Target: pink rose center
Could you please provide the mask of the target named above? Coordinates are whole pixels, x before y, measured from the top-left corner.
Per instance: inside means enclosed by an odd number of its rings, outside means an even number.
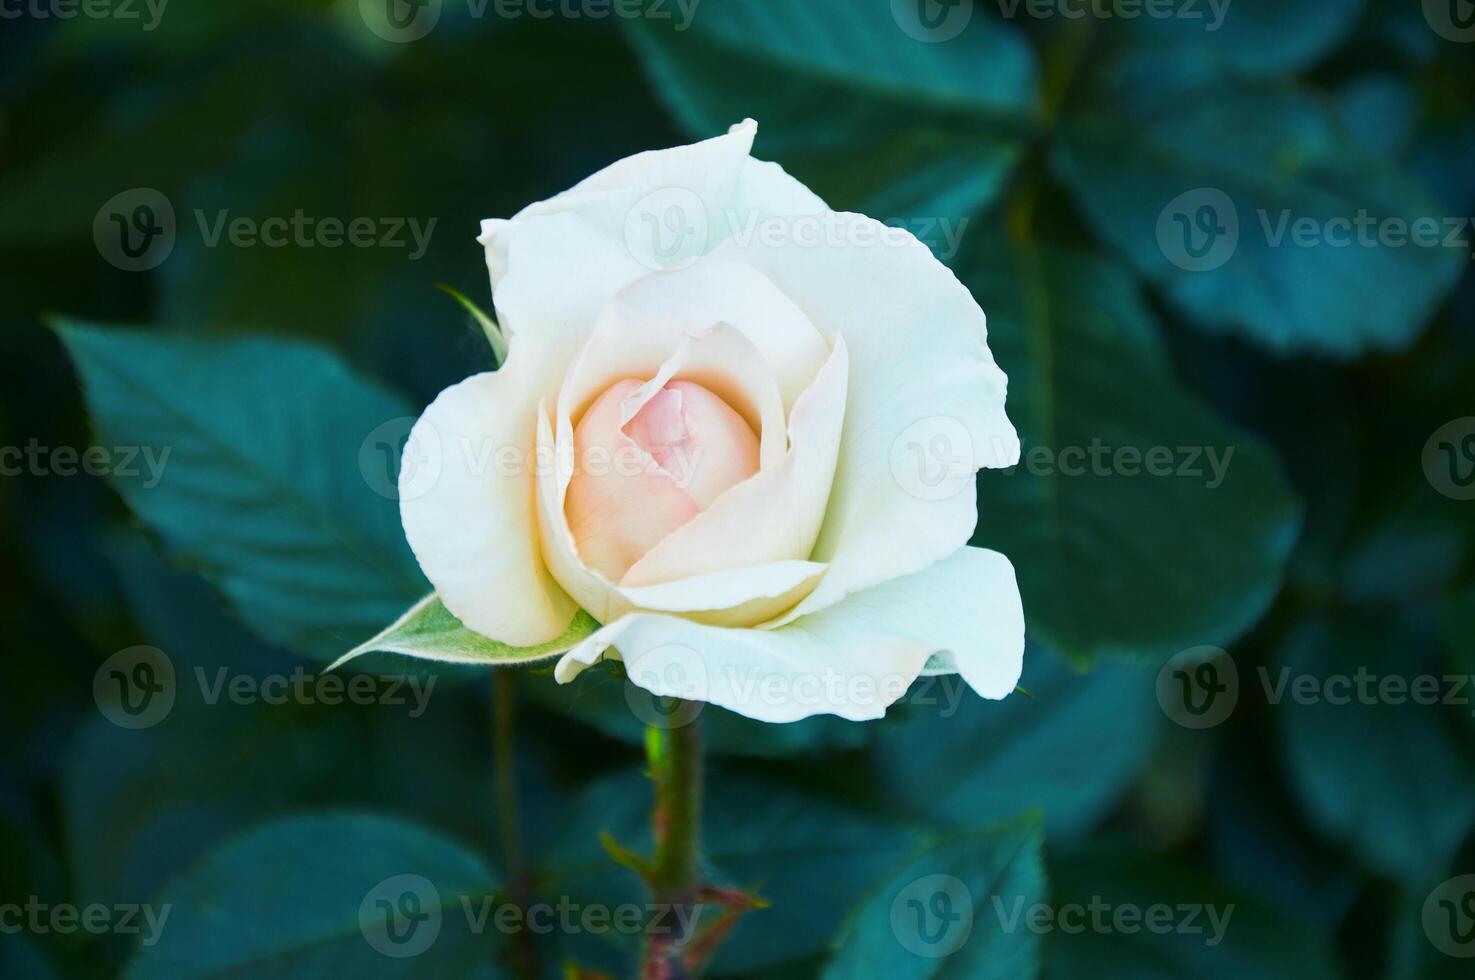
[[[627,379],[609,387],[594,401],[574,428],[574,472],[568,487],[565,512],[583,563],[615,583],[656,544],[712,504],[724,491],[754,475],[759,469],[759,439],[746,420],[720,397],[696,382],[672,380],[641,403],[642,383]]]

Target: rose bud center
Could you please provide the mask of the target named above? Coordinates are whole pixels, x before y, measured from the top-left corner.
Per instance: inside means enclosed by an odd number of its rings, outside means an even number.
[[[567,492],[565,512],[583,564],[615,583],[657,543],[712,504],[720,494],[758,472],[759,440],[745,419],[720,397],[698,383],[676,380],[669,382],[641,404],[643,385],[628,379],[611,386],[596,399],[574,428],[574,470]]]

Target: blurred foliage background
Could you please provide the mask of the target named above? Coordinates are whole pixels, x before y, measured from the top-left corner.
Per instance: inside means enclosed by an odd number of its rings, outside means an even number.
[[[989,311],[991,345],[1010,378],[1010,416],[1045,464],[981,474],[978,542],[1007,552],[1020,572],[1031,643],[1021,697],[985,704],[955,685],[927,684],[880,723],[761,726],[708,707],[707,857],[714,877],[765,896],[714,962],[717,975],[916,976],[939,961],[888,962],[886,889],[930,868],[978,882],[973,938],[949,968],[976,977],[1452,979],[1470,966],[1440,949],[1425,909],[1439,883],[1475,871],[1475,689],[1449,681],[1475,673],[1471,503],[1458,483],[1474,464],[1475,308],[1469,215],[1475,214],[1475,13],[1464,0],[1229,0],[1217,30],[1209,3],[1168,3],[1172,17],[1128,16],[1132,3],[667,0],[631,17],[595,0],[521,4],[187,0],[80,8],[33,0],[0,4],[0,446],[13,447],[0,486],[0,605],[7,642],[0,769],[0,903],[171,903],[173,920],[153,946],[120,931],[4,930],[3,977],[492,976],[579,965],[628,974],[630,937],[472,935],[452,909],[433,948],[414,961],[381,956],[362,940],[356,918],[365,887],[408,868],[465,893],[502,889],[507,872],[492,784],[491,684],[485,671],[441,671],[426,707],[212,702],[195,675],[261,678],[314,670],[379,628],[425,589],[360,453],[373,433],[489,361],[485,339],[435,282],[488,302],[477,224],[553,194],[620,156],[716,134],[747,115],[761,122],[756,155],[780,161],[833,205],[901,223],[932,244]],[[599,830],[639,848],[650,804],[635,718],[617,673],[593,671],[570,689],[529,671],[515,677],[517,783],[532,894],[598,904],[640,900],[639,881],[603,854]],[[1222,945],[1192,934],[1002,929],[988,893],[1051,903],[1234,904]],[[233,246],[205,234],[222,210],[231,216],[436,221],[427,247]],[[166,651],[180,681],[169,717],[138,731],[112,724],[94,701],[94,676],[108,656],[141,643]],[[104,244],[109,202],[140,187],[159,191],[177,214],[172,253],[151,269],[127,272]],[[1206,645],[1226,649],[1239,677],[1231,711],[1202,729],[1173,702],[1172,659]],[[1064,450],[1093,446],[1234,451],[1220,479],[1108,469],[1066,473]],[[1295,698],[1275,686],[1287,676],[1436,677],[1446,705]],[[1323,228],[1358,217],[1440,220],[1439,246],[1276,238],[1282,214]],[[173,447],[163,477],[71,474],[56,448]],[[1459,218],[1463,245],[1446,247],[1444,218]]]

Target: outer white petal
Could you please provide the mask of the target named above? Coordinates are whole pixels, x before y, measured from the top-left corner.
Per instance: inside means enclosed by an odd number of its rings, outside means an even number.
[[[788,241],[775,247],[756,235],[750,240],[728,239],[712,255],[750,263],[792,298],[824,335],[843,335],[850,350],[851,380],[836,476],[824,524],[811,559],[832,564],[819,586],[787,618],[813,612],[878,583],[923,569],[963,546],[977,523],[973,473],[979,468],[1010,466],[1018,461],[1019,440],[1005,413],[1006,379],[987,348],[985,316],[965,287],[913,236],[860,215],[837,213],[796,221]],[[913,467],[938,468],[937,483]]]
[[[531,465],[537,393],[519,345],[500,372],[478,374],[443,391],[419,418],[408,440],[400,484],[400,510],[405,533],[418,562],[445,605],[470,630],[516,647],[543,644],[561,635],[577,608],[546,570],[533,520],[535,483]]]
[[[911,686],[933,652],[945,652],[969,685],[981,696],[1000,700],[1015,689],[1022,667],[1025,627],[1014,571],[1005,556],[981,549],[965,548],[921,572],[887,582],[777,629],[721,629],[666,615],[636,613],[606,625],[559,660],[556,679],[566,683],[615,647],[632,681],[654,694],[707,701],[763,722],[788,722],[824,712],[859,721],[878,717]]]
[[[710,251],[728,236],[772,215],[812,214],[828,210],[823,201],[775,164],[749,158],[757,126],[747,119],[722,136],[689,145],[636,154],[615,163],[555,197],[529,206],[512,218],[484,220],[479,241],[484,245],[499,318],[510,334],[530,328],[582,330],[585,336],[604,300],[618,288],[647,272],[678,266]]]

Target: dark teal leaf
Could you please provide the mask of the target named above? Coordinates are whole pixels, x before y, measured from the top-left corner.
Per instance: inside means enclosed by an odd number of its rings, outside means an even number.
[[[822,975],[827,980],[884,976],[890,978],[966,978],[970,980],[1031,980],[1038,975],[1039,936],[1024,929],[1010,929],[999,909],[1033,906],[1047,899],[1039,827],[1033,823],[939,841],[873,891],[860,905],[837,942],[837,949]]]
[[[495,929],[477,935],[462,900],[475,912],[496,885],[482,860],[461,846],[407,823],[375,816],[346,814],[294,818],[267,825],[221,848],[168,888],[161,901],[173,908],[156,945],[141,945],[128,973],[139,980],[272,976],[283,980],[340,975],[370,978],[424,976],[489,980],[502,975],[495,965]]]
[[[1083,850],[1050,855],[1051,906],[1057,917],[1044,942],[1045,980],[1181,980],[1187,976],[1202,980],[1336,980],[1339,976],[1328,935],[1277,910],[1266,908],[1198,874],[1133,849],[1127,843],[1103,841]],[[1168,929],[1148,929],[1149,914],[1169,923]]]
[[[1133,663],[1102,663],[1089,673],[1076,673],[1048,651],[1035,647],[1027,651],[1021,685],[1028,693],[997,702],[980,700],[954,675],[919,681],[896,723],[888,722],[874,745],[873,777],[879,793],[900,812],[950,826],[975,827],[1039,810],[1050,837],[1079,835],[1093,827],[1148,762],[1163,717],[1155,700],[1152,673]]]
[[[0,938],[0,974],[11,980],[56,980],[59,975],[33,942],[25,935],[13,934],[8,930]]]
[[[172,558],[195,565],[227,595],[239,615],[269,640],[325,660],[372,635],[428,590],[401,531],[392,492],[399,450],[388,431],[397,425],[407,432],[410,409],[397,398],[351,372],[329,352],[293,341],[262,338],[201,339],[182,335],[105,328],[65,320],[57,328],[77,367],[101,444],[143,448],[130,476],[115,468],[113,483],[144,523],[161,536]]]
[[[1166,17],[1140,16],[1126,24],[1142,37],[1196,52],[1201,58],[1219,58],[1246,72],[1261,74],[1288,73],[1309,67],[1328,54],[1352,33],[1364,9],[1364,0],[1202,0],[1198,3],[1179,3],[1168,7],[1174,14]]]
[[[979,479],[980,525],[974,541],[1015,557],[1029,633],[1044,645],[1076,660],[1103,654],[1132,654],[1164,659],[1187,647],[1227,643],[1257,621],[1275,594],[1300,525],[1301,513],[1272,454],[1251,436],[1222,422],[1177,382],[1157,337],[1156,324],[1132,280],[1112,262],[1055,248],[1026,249],[989,245],[965,265],[963,275],[989,315],[989,344],[1010,379],[1009,413],[1023,440],[1021,465],[1009,471],[983,471]],[[1145,468],[1149,453],[1155,453],[1157,476]]]
[[[1035,110],[1034,56],[1018,32],[968,5],[954,9],[967,29],[937,44],[908,34],[901,24],[906,5],[825,0],[789,5],[756,0],[731,0],[703,8],[684,31],[675,20],[644,18],[628,22],[633,41],[658,92],[689,134],[708,137],[751,115],[760,122],[758,157],[779,159],[836,207],[862,209],[882,219],[916,216],[961,219],[991,201],[1023,151]]]
[[[1223,85],[1141,112],[1119,107],[1086,111],[1065,122],[1051,162],[1093,227],[1198,325],[1211,332],[1237,332],[1278,353],[1315,352],[1342,357],[1409,346],[1469,263],[1469,248],[1448,247],[1444,211],[1413,182],[1364,150],[1325,103],[1298,89],[1276,85]],[[1394,237],[1361,242],[1354,224],[1362,215],[1367,221],[1403,221],[1403,245]],[[1407,230],[1420,218],[1436,232],[1428,246],[1413,245]],[[1310,222],[1311,237],[1295,238],[1297,222]]]
[[[1430,638],[1421,630],[1391,619],[1344,612],[1334,620],[1307,619],[1290,638],[1281,666],[1270,671],[1265,682],[1282,692],[1275,706],[1292,787],[1310,821],[1326,836],[1348,845],[1367,866],[1388,877],[1416,882],[1433,879],[1447,867],[1475,820],[1475,747],[1453,713],[1471,711],[1471,679],[1449,677],[1439,658],[1430,655]],[[1317,678],[1312,697],[1296,696],[1296,684],[1299,677]],[[1419,697],[1436,703],[1417,703],[1414,682],[1419,676],[1434,685]],[[1383,696],[1383,679],[1402,678],[1402,692]],[[1464,700],[1453,712],[1443,703],[1450,697]],[[1325,685],[1332,677],[1342,677],[1341,687]],[[1359,672],[1371,680],[1359,683]]]

